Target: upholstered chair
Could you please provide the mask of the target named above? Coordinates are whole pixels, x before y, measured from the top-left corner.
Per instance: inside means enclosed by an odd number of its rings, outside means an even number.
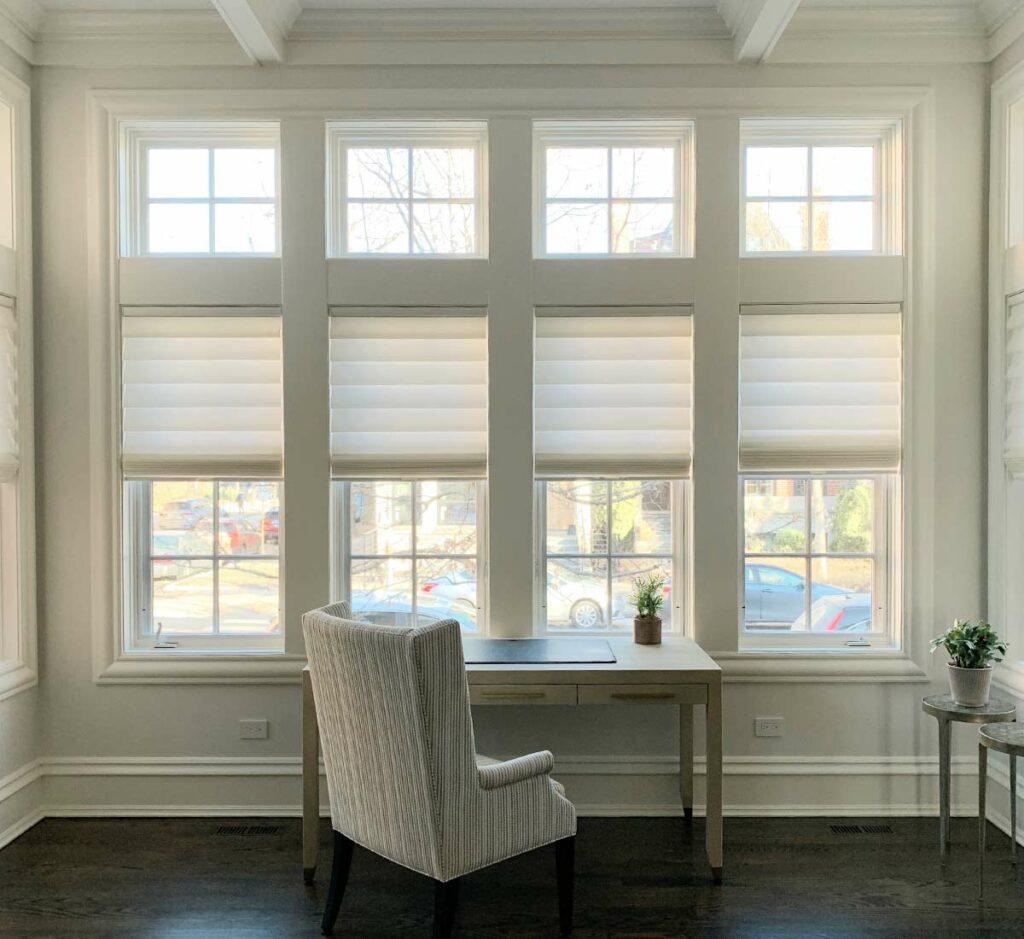
[[[571,933],[575,812],[561,785],[550,778],[554,757],[546,750],[500,763],[477,755],[459,625],[450,619],[415,628],[380,626],[347,619],[348,607],[337,604],[304,615],[303,628],[326,772],[334,837],[334,861],[322,927],[324,935],[330,934],[339,912],[355,844],[435,880],[434,937],[448,936],[452,928],[459,877],[523,853],[555,843],[561,932]]]

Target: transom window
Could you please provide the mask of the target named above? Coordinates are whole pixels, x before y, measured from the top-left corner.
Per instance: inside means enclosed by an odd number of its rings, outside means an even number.
[[[398,124],[383,122],[357,123],[329,124],[332,166],[330,173],[331,252],[333,256],[362,255],[483,256],[485,225],[484,186],[486,125],[481,123],[421,122]]]
[[[899,124],[891,122],[807,121],[778,122],[756,120],[742,122],[743,148],[742,210],[743,252],[749,254],[896,253],[900,251],[902,157],[899,142]]]
[[[689,215],[692,201],[690,183],[692,124],[688,122],[555,122],[535,121],[536,183],[536,252],[539,256],[680,255],[691,254]]]
[[[129,124],[122,127],[123,173],[122,253],[148,255],[270,255],[278,253],[278,137],[277,124]]]

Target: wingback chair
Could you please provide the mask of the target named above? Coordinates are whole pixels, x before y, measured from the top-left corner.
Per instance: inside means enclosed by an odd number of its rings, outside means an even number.
[[[459,625],[450,619],[415,628],[381,626],[350,620],[346,605],[337,604],[304,614],[303,629],[327,779],[334,836],[334,861],[321,931],[329,936],[338,916],[355,844],[435,880],[433,936],[448,937],[453,925],[458,882],[463,875],[548,844],[555,843],[561,933],[571,933],[576,814],[561,785],[549,777],[554,757],[546,750],[500,763],[477,755]]]

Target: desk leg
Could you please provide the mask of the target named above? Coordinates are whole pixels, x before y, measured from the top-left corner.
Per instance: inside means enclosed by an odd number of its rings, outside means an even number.
[[[723,865],[722,777],[722,698],[720,681],[707,685],[706,731],[706,850],[715,883],[722,883]]]
[[[302,714],[303,747],[302,760],[303,789],[302,804],[302,858],[304,882],[309,885],[314,882],[318,858],[319,842],[319,753],[318,727],[310,675],[306,669],[302,674],[303,685]]]
[[[979,804],[978,819],[979,878],[979,900],[984,897],[984,880],[987,816],[986,807],[987,771],[987,751],[983,744],[979,743],[978,756],[979,769],[978,774],[978,800]]]
[[[679,752],[680,794],[684,815],[687,821],[692,821],[693,815],[693,795],[694,791],[693,776],[693,708],[692,704],[680,704],[679,710],[680,745]]]
[[[941,856],[948,854],[950,843],[950,796],[951,774],[950,746],[951,742],[951,721],[938,718],[939,744],[939,809],[940,823],[939,827]]]

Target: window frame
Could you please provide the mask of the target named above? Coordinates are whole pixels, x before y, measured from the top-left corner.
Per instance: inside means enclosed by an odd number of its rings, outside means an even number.
[[[804,258],[902,256],[904,252],[904,168],[903,119],[895,117],[858,119],[814,118],[789,119],[745,118],[740,120],[739,253],[740,258],[770,258],[775,257]],[[813,250],[813,209],[815,202],[867,202],[865,196],[813,196],[813,149],[838,146],[872,146],[874,153],[875,191],[870,195],[873,208],[873,247],[869,250]],[[807,193],[803,196],[748,196],[746,184],[747,150],[751,148],[802,147],[807,149]],[[767,203],[792,203],[807,205],[807,250],[779,251],[751,251],[747,249],[746,228],[747,205],[752,202]]]
[[[694,149],[695,121],[691,119],[663,120],[639,120],[533,121],[533,259],[577,260],[582,259],[678,259],[694,257],[695,219],[695,158]],[[674,147],[676,165],[673,177],[673,229],[676,243],[671,251],[644,253],[612,253],[611,248],[611,225],[609,225],[609,251],[593,253],[556,253],[546,251],[546,209],[549,201],[560,202],[605,203],[610,211],[616,202],[666,202],[664,197],[613,198],[609,180],[609,194],[606,198],[548,199],[546,191],[546,150],[551,147],[611,148],[666,147]],[[610,177],[612,169],[609,156],[608,172]]]
[[[326,125],[327,147],[326,192],[327,259],[436,260],[486,259],[488,255],[488,126],[486,121],[425,120],[405,121],[365,121],[327,120]],[[368,202],[406,203],[410,213],[410,250],[406,252],[353,252],[348,250],[347,237],[349,201],[347,191],[347,150],[351,147],[376,147],[410,149],[421,147],[454,148],[472,147],[475,153],[475,191],[473,199],[415,199],[411,191],[405,200],[375,199],[353,200]],[[414,203],[471,203],[475,210],[475,251],[463,253],[414,253],[411,242],[411,216]]]
[[[667,635],[690,635],[691,621],[690,611],[689,546],[690,479],[686,478],[620,477],[587,477],[588,482],[645,481],[664,481],[670,485],[672,532],[671,568],[672,572],[672,614],[671,625],[664,628]],[[546,612],[546,572],[549,555],[546,544],[546,484],[565,480],[557,477],[539,477],[535,479],[536,536],[534,574],[534,634],[538,636],[563,636],[581,638],[620,637],[632,634],[630,627],[612,627],[583,631],[569,627],[548,627]],[[660,558],[666,555],[645,554],[619,555],[611,553],[609,543],[609,551],[601,555],[588,556],[608,559],[645,557]],[[580,556],[556,554],[554,558]]]
[[[739,575],[737,579],[738,645],[740,652],[819,652],[898,651],[902,646],[902,494],[903,476],[901,472],[816,471],[816,472],[789,471],[739,473],[737,478]],[[873,564],[872,602],[873,625],[877,614],[881,627],[865,633],[816,633],[809,630],[795,634],[789,630],[767,628],[750,630],[746,624],[746,571],[748,558],[770,561],[775,558],[797,558],[810,562],[819,557],[845,557],[845,552],[812,552],[808,540],[806,552],[747,552],[745,540],[745,482],[778,479],[806,480],[871,479],[875,482],[873,549],[870,556]],[[806,603],[808,610],[813,602],[808,593]],[[810,501],[812,488],[808,485],[806,498]],[[807,512],[807,525],[811,525],[811,516]]]
[[[280,257],[282,251],[280,123],[276,121],[171,121],[123,121],[119,123],[119,240],[120,256],[167,259],[190,258],[257,258]],[[213,157],[210,158],[210,191],[206,198],[171,198],[157,200],[166,204],[208,204],[210,215],[210,250],[206,252],[148,252],[148,152],[152,149],[171,149],[239,149],[273,149],[275,153],[275,195],[273,199],[250,197],[218,197],[214,195],[212,173]],[[214,206],[233,203],[248,204],[273,204],[275,208],[275,249],[270,252],[219,252],[215,250]]]
[[[465,635],[481,637],[488,636],[488,573],[487,506],[487,482],[486,478],[406,476],[390,478],[376,477],[372,479],[354,478],[332,479],[330,484],[331,522],[330,568],[331,596],[351,602],[351,563],[353,559],[407,559],[411,560],[412,614],[417,613],[416,558],[474,559],[477,567],[476,595],[477,599],[476,630],[462,630]],[[412,484],[411,552],[389,555],[352,555],[349,542],[350,498],[352,484],[361,482],[387,482]],[[476,515],[477,545],[475,555],[437,554],[423,555],[416,551],[416,524],[417,486],[425,482],[441,483],[473,481],[476,488]]]

